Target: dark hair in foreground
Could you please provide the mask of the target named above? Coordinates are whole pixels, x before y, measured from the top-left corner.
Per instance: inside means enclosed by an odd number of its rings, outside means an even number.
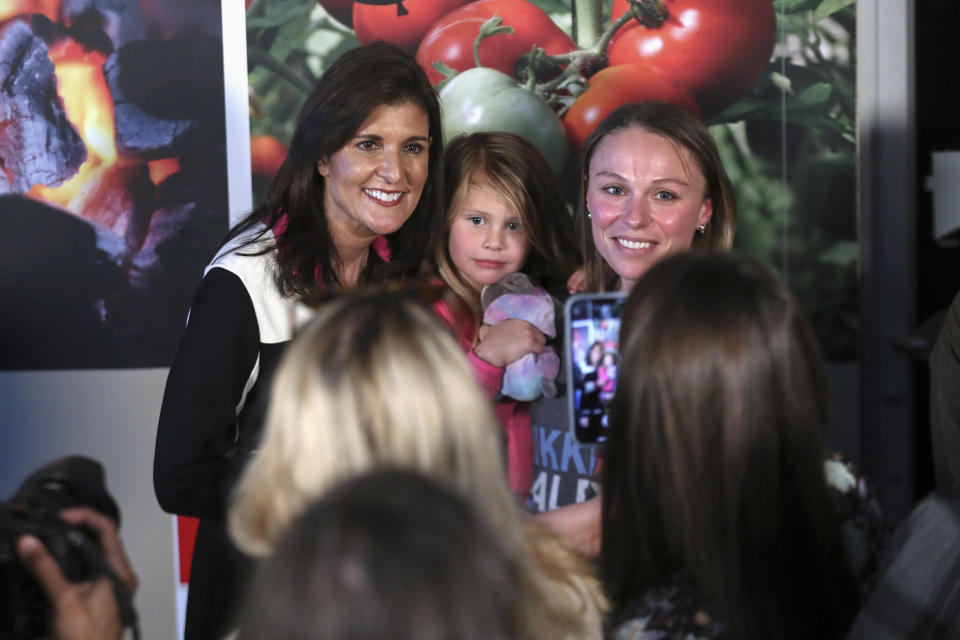
[[[611,430],[603,471],[601,574],[616,607],[624,607],[679,568],[690,570],[701,591],[713,600],[736,638],[829,638],[842,636],[855,613],[859,597],[824,474],[826,403],[825,372],[816,340],[795,299],[772,271],[751,259],[717,252],[686,252],[664,259],[641,277],[624,306],[621,341],[623,364],[611,414]]]
[[[520,597],[516,567],[463,498],[418,474],[404,471],[379,471],[354,479],[332,490],[307,510],[281,538],[274,552],[258,569],[241,616],[238,640],[321,638],[325,640],[377,640],[388,637],[403,640],[506,640],[514,637],[516,601]]]
[[[724,250],[732,248],[736,223],[736,207],[735,192],[722,163],[716,143],[706,125],[681,107],[668,103],[656,101],[624,104],[608,115],[589,135],[580,153],[580,188],[575,218],[587,279],[587,291],[600,291],[612,289],[616,278],[595,247],[586,205],[587,185],[592,157],[600,143],[609,135],[625,129],[636,128],[665,137],[680,147],[687,150],[706,180],[705,198],[711,199],[713,207],[712,216],[703,233],[695,234],[691,248],[717,249]]]
[[[270,184],[265,202],[230,231],[227,240],[237,237],[262,221],[273,229],[285,213],[287,224],[278,254],[277,286],[285,295],[302,295],[314,292],[317,287],[313,274],[319,274],[324,285],[336,285],[339,259],[328,225],[323,203],[324,179],[317,171],[318,161],[329,157],[348,143],[374,109],[382,105],[417,104],[428,117],[430,141],[428,176],[419,203],[410,217],[399,230],[388,236],[392,259],[386,264],[372,249],[362,279],[372,281],[397,279],[417,273],[428,256],[433,228],[440,221],[443,145],[439,103],[435,92],[423,70],[412,57],[393,45],[383,42],[377,42],[344,52],[321,76],[300,111],[287,156]]]

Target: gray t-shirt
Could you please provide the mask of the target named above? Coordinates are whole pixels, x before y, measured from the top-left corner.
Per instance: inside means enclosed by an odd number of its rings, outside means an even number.
[[[596,474],[599,458],[597,445],[579,445],[568,425],[567,397],[562,396],[550,399],[542,398],[531,405],[531,426],[533,441],[533,467],[532,482],[526,504],[526,509],[532,513],[540,513],[570,504],[583,502],[595,496],[600,488]]]

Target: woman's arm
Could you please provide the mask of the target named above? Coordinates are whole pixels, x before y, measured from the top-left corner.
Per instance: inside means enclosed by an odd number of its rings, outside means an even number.
[[[168,512],[197,517],[223,517],[230,489],[245,460],[234,454],[237,437],[237,414],[246,386],[259,354],[259,332],[252,302],[239,277],[224,269],[214,268],[204,277],[195,295],[188,323],[177,350],[167,381],[159,419],[154,462],[154,487],[160,506]]]
[[[484,391],[485,396],[494,401],[498,396],[503,384],[504,367],[499,367],[489,363],[476,354],[476,353],[471,347],[467,352],[467,358],[476,379]]]
[[[476,379],[489,399],[494,400],[498,397],[502,384],[504,367],[494,365],[480,357],[474,350],[474,331],[469,328],[473,321],[466,313],[457,313],[455,307],[445,299],[440,299],[433,306],[433,311],[436,315],[451,331],[466,353],[467,359]]]
[[[481,325],[476,332],[464,326],[472,320],[465,314],[458,314],[446,300],[440,300],[433,305],[433,311],[444,324],[450,328],[466,353],[469,363],[477,379],[489,398],[494,399],[499,395],[505,366],[529,353],[540,353],[545,346],[546,336],[530,323],[519,319],[507,319],[495,325]],[[477,339],[474,345],[475,333]]]

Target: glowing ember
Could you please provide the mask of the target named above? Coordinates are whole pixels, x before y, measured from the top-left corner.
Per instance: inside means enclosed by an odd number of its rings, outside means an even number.
[[[4,20],[21,15],[27,15],[35,13],[40,13],[50,19],[55,21],[57,16],[57,10],[60,3],[59,0],[0,0],[0,20]]]
[[[158,185],[171,175],[178,172],[180,168],[179,160],[174,158],[169,158],[152,161],[148,163],[149,173],[151,181],[154,185]]]
[[[61,186],[54,188],[38,185],[31,189],[29,195],[63,206],[77,213],[82,211],[86,190],[96,184],[117,160],[112,98],[103,76],[102,67],[106,57],[101,53],[86,49],[72,40],[67,40],[52,47],[48,55],[53,62],[58,83],[58,92],[62,99],[67,117],[78,131],[87,148],[87,159],[80,167],[76,175]]]

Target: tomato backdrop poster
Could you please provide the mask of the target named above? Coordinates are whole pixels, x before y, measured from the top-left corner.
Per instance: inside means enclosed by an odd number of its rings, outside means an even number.
[[[256,199],[283,158],[297,112],[314,82],[341,53],[359,44],[381,39],[391,41],[415,55],[438,89],[443,108],[445,136],[476,130],[508,130],[528,138],[543,152],[564,184],[573,184],[576,150],[604,115],[625,102],[655,99],[676,103],[704,120],[711,128],[737,193],[739,212],[736,247],[776,267],[803,302],[831,360],[855,359],[857,338],[855,155],[855,8],[853,0],[411,0],[248,0],[247,18],[252,164]]]

